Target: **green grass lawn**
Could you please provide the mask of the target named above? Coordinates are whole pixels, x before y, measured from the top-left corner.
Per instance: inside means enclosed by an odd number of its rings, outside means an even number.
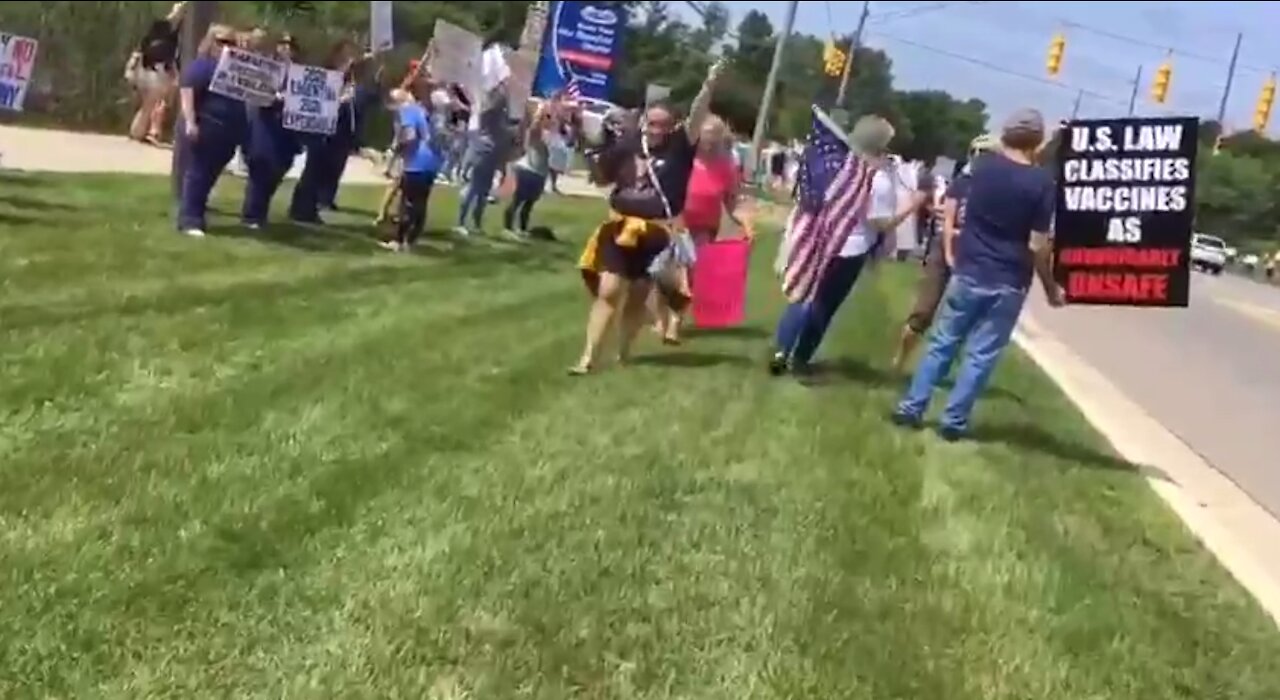
[[[979,440],[955,445],[889,428],[885,418],[903,383],[885,369],[916,271],[891,265],[864,279],[824,350],[838,381],[814,389],[767,377],[761,364],[780,301],[768,266],[773,250],[758,251],[747,326],[667,351],[648,337],[635,366],[580,380],[563,375],[578,353],[587,300],[572,265],[577,245],[435,244],[419,256],[379,252],[363,227],[378,193],[352,189],[329,231],[286,230],[253,239],[216,217],[208,240],[190,240],[171,233],[162,179],[4,175],[0,188],[0,697],[135,698],[151,697],[808,699],[941,700],[1127,699],[1272,700],[1280,696],[1280,634],[1255,605],[1024,357],[1008,357],[977,414]],[[535,216],[576,241],[601,213],[598,202],[550,198]],[[443,228],[456,211],[452,193],[440,190],[432,203],[432,223]],[[224,213],[237,210],[242,183],[228,179],[217,200]]]

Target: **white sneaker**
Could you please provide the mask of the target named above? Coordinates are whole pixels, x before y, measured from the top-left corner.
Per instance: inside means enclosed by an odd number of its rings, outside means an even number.
[[[378,245],[383,248],[390,251],[394,252],[398,252],[402,249],[398,241],[379,241]]]
[[[206,236],[206,233],[202,230],[198,228],[190,228],[192,229],[187,229],[182,232],[185,236],[196,238],[202,238]]]
[[[458,236],[462,238],[469,238],[471,235],[471,231],[467,227],[463,226],[458,226],[453,229],[453,233]]]
[[[245,223],[245,227],[249,230],[254,231],[259,231],[263,228],[262,224],[255,222]]]
[[[527,234],[513,229],[506,229],[502,232],[504,236],[509,239],[516,242],[525,242],[527,239]]]

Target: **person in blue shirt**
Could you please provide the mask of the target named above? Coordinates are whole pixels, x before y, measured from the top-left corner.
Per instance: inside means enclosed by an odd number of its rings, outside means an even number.
[[[336,193],[336,182],[341,176],[340,165],[344,166],[354,141],[352,102],[355,96],[354,86],[349,82],[344,86],[337,128],[333,136],[313,136],[306,139],[306,158],[301,175],[293,193],[289,213],[290,218],[296,222],[308,224],[323,224],[319,210],[331,187]],[[349,77],[356,60],[356,46],[348,40],[341,40],[333,47],[323,65],[326,69],[338,71]]]
[[[249,107],[249,128],[246,163],[248,171],[241,219],[248,228],[256,230],[266,224],[271,200],[288,172],[301,148],[297,134],[283,127],[283,100],[279,99],[269,107]],[[291,62],[297,51],[297,45],[292,36],[284,34],[275,48],[276,58],[287,63]]]
[[[935,388],[964,348],[954,386],[948,399],[939,430],[942,439],[955,442],[969,432],[971,414],[1015,328],[1033,278],[1038,277],[1053,308],[1064,305],[1064,294],[1052,275],[1052,223],[1057,192],[1051,174],[1034,163],[1045,136],[1044,119],[1038,111],[1025,108],[1013,114],[1003,127],[1000,148],[976,162],[969,183],[963,227],[956,241],[954,266],[926,352],[906,393],[893,414],[895,424],[919,428]]]
[[[211,26],[199,47],[196,58],[183,72],[180,83],[180,99],[183,124],[176,147],[183,149],[182,158],[181,191],[177,223],[179,231],[193,237],[205,236],[207,203],[212,189],[244,140],[247,129],[247,112],[243,102],[211,92],[209,88],[215,73],[219,57],[225,48],[236,44],[236,32],[229,26],[217,24]]]
[[[397,148],[403,159],[403,170],[400,180],[401,199],[400,212],[396,239],[384,245],[390,249],[408,253],[422,233],[425,225],[428,199],[441,165],[441,159],[435,148],[435,139],[427,111],[419,101],[405,101],[399,108],[396,121],[398,126]]]

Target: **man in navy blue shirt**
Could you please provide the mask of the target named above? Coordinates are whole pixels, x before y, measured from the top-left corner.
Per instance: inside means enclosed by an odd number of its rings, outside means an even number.
[[[958,440],[968,432],[971,412],[1012,335],[1034,275],[1040,280],[1052,307],[1063,305],[1063,293],[1052,277],[1052,224],[1056,191],[1051,174],[1033,163],[1045,136],[1044,119],[1038,111],[1026,109],[1016,112],[1003,126],[1000,148],[975,164],[970,181],[963,226],[955,244],[954,268],[928,346],[906,394],[893,414],[895,424],[919,427],[934,390],[964,347],[957,377],[941,422],[940,434],[946,440]]]

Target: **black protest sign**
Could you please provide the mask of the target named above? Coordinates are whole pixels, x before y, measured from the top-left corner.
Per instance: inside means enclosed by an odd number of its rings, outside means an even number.
[[[1068,303],[1160,307],[1184,307],[1189,304],[1190,254],[1194,214],[1195,169],[1199,121],[1193,117],[1076,120],[1067,125],[1059,147],[1057,172],[1058,186],[1055,225],[1055,277],[1065,289]]]

